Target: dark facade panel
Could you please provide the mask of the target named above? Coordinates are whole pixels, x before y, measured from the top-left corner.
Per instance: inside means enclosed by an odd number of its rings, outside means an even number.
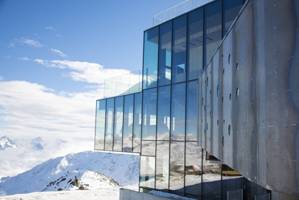
[[[223,4],[224,14],[223,13],[224,19],[224,32],[226,33],[231,25],[235,18],[238,14],[240,11],[240,10],[244,3],[244,0],[223,0]]]
[[[141,142],[141,134],[142,118],[142,114],[141,110],[142,106],[142,93],[135,93],[134,96],[134,113],[133,120],[134,118],[133,125],[133,152],[140,152]]]
[[[100,100],[96,101],[96,118],[95,131],[96,129],[95,138],[95,149],[100,150],[104,150],[104,146],[105,130],[105,122],[106,104],[106,100],[104,99],[105,100]]]
[[[187,82],[187,99],[186,104],[187,108],[186,113],[187,111],[186,118],[186,140],[191,141],[199,141],[199,136],[198,123],[199,117],[198,119],[199,114],[198,112],[199,110],[198,105],[199,107],[198,101],[199,103],[198,97],[199,99],[199,90],[198,81]]]
[[[144,43],[143,64],[143,89],[154,87],[156,87],[157,83],[158,65],[158,48],[159,34],[159,30],[158,28],[154,28],[149,30],[144,33]]]

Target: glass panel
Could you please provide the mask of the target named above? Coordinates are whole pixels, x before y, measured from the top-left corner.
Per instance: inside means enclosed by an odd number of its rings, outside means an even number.
[[[126,152],[132,152],[132,148],[133,126],[133,95],[128,95],[130,96],[125,96],[124,103],[124,123],[123,142],[123,151]]]
[[[170,20],[170,22],[160,25],[160,37],[159,56],[159,85],[162,85],[169,84],[171,79],[171,62],[172,54],[171,50],[172,34],[172,24]]]
[[[176,193],[183,194],[184,182],[184,144],[186,143],[182,142],[171,142],[170,162],[170,190],[174,191]]]
[[[220,200],[221,198],[221,162],[217,159],[205,151],[203,151],[203,199]]]
[[[224,19],[225,29],[225,33],[227,32],[231,24],[234,20],[235,18],[238,14],[243,4],[243,1],[245,0],[225,0],[223,1],[224,7]]]
[[[186,193],[195,196],[199,196],[201,193],[201,178],[202,170],[202,150],[198,144],[197,142],[187,142],[186,145],[186,162],[185,171],[186,169],[185,175],[186,173],[185,180],[185,189]]]
[[[203,9],[197,9],[189,14],[189,47],[188,45],[189,50],[189,54],[188,59],[189,57],[188,70],[188,78],[189,80],[198,79],[199,73],[202,68],[203,62]]]
[[[144,88],[156,87],[157,81],[157,76],[158,56],[158,28],[154,28],[145,32],[144,37],[144,51],[143,72],[143,88],[146,89]]]
[[[114,139],[113,150],[116,151],[122,151],[122,141],[123,123],[123,97],[116,97],[115,100],[115,114],[114,135]]]
[[[156,139],[156,107],[157,93],[157,89],[155,88],[153,89],[144,90],[143,95],[143,119],[142,138],[144,140],[149,140]]]
[[[159,141],[157,141],[157,147],[156,166],[156,189],[168,189],[169,170],[169,142]]]
[[[174,35],[173,56],[173,82],[181,82],[186,80],[186,32],[187,28],[186,23],[187,18],[186,15],[184,15],[174,20],[173,24],[174,30]]]
[[[155,157],[143,156],[141,156],[140,171],[140,187],[154,188],[155,178]]]
[[[172,140],[184,140],[185,138],[185,92],[186,86],[185,88],[185,83],[181,83],[183,84],[177,84],[173,85],[172,90],[172,123],[172,129],[171,136]]]
[[[223,200],[227,200],[234,199],[231,197],[237,197],[241,195],[243,195],[244,178],[241,176],[239,172],[235,170],[224,164],[222,166],[222,185],[223,193],[222,191],[223,196],[222,198]]]
[[[187,140],[194,141],[198,141],[199,136],[198,133],[198,102],[198,89],[199,91],[198,85],[198,81],[191,81],[193,82],[189,82],[187,86],[187,111],[186,128],[186,136]]]
[[[141,111],[141,101],[142,103],[141,97],[141,93],[136,93],[134,96],[134,127],[133,132],[134,130],[133,147],[133,151],[136,152],[140,152],[141,140],[141,124],[142,120]]]
[[[156,141],[142,141],[142,155],[151,156],[155,156]]]
[[[219,0],[212,3],[205,7],[205,23],[206,27],[205,34],[205,42],[206,44],[205,61],[207,65],[214,54],[220,43],[222,38],[222,20],[221,3]]]
[[[98,150],[104,150],[104,146],[105,128],[105,114],[106,104],[106,100],[100,100],[96,101],[96,122],[95,129],[96,127],[95,144],[95,149]]]
[[[170,128],[170,87],[168,86],[164,86],[166,87],[161,87],[159,88],[158,103],[158,118],[157,127],[157,139],[160,140],[169,140]]]
[[[109,98],[111,99],[107,99],[107,105],[106,122],[106,126],[105,143],[105,150],[112,150],[113,142],[113,132],[114,114],[114,98]]]

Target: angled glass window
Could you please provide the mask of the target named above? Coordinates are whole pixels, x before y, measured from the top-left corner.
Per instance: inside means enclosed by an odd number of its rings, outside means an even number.
[[[143,156],[141,156],[140,161],[140,187],[153,188],[154,188],[155,184],[155,157]]]
[[[204,9],[200,8],[189,14],[189,29],[188,34],[189,32],[188,39],[188,44],[189,42],[188,48],[189,52],[188,61],[188,80],[198,79],[200,70],[202,69],[203,63],[203,10]]]
[[[198,87],[198,81],[192,81],[187,84],[187,107],[186,132],[186,139],[189,141],[198,141],[199,136],[198,133],[198,103],[199,105],[198,96],[199,95],[198,92],[199,88]]]
[[[163,86],[165,87],[160,87],[158,91],[158,109],[157,128],[157,140],[169,140],[170,130],[170,86]]]
[[[173,22],[173,29],[174,33],[173,35],[174,37],[173,42],[174,40],[173,49],[173,65],[172,69],[173,77],[172,81],[175,82],[181,82],[186,80],[186,44],[187,38],[186,40],[187,28],[187,17],[188,16],[184,15],[175,19]]]
[[[185,140],[185,98],[186,86],[185,82],[180,84],[176,84],[172,86],[172,101],[171,106],[172,104],[171,124],[171,139],[174,140],[178,140],[182,141]]]
[[[106,126],[105,143],[105,150],[112,150],[113,142],[113,135],[114,113],[114,98],[111,98],[107,99],[107,105],[106,103],[107,108],[106,113]]]
[[[203,151],[203,172],[202,174],[203,188],[202,194],[203,192],[203,199],[220,200],[221,200],[221,161],[220,161],[205,151]]]
[[[132,152],[132,148],[133,128],[133,101],[134,96],[133,95],[129,95],[124,97],[124,121],[123,140],[123,151],[126,152]]]
[[[155,156],[156,148],[156,141],[152,140],[154,141],[144,141],[143,139],[142,144],[142,148],[141,148],[142,150],[141,155],[150,156]]]
[[[169,189],[176,193],[181,194],[183,194],[184,186],[184,168],[185,146],[185,142],[171,142],[170,162],[170,187]]]
[[[116,151],[122,151],[122,141],[123,123],[123,98],[122,96],[120,97],[116,97],[115,100],[115,112],[114,121],[115,119],[114,126],[114,139],[113,150]]]
[[[185,181],[185,190],[187,194],[195,196],[199,196],[201,193],[201,183],[202,165],[202,150],[200,146],[199,146],[197,142],[187,142],[186,145],[186,152]]]
[[[223,0],[224,10],[224,23],[225,33],[227,32],[230,26],[238,14],[243,4],[243,1],[245,0]]]
[[[148,89],[143,91],[143,119],[142,136],[142,140],[155,140],[156,138],[156,111],[157,93],[157,89],[155,88],[151,89]]]
[[[159,29],[156,27],[145,32],[144,35],[144,50],[143,71],[143,89],[154,87],[156,87],[157,83],[157,79],[158,61],[158,35]]]
[[[205,50],[205,62],[207,65],[214,54],[220,43],[222,38],[222,17],[221,0],[220,2],[219,0],[212,3],[211,3],[205,7],[205,43],[206,47]]]
[[[140,93],[136,93],[134,96],[134,120],[133,137],[133,152],[140,152],[141,140],[141,125],[142,121],[141,108],[142,98],[141,100],[142,94]]]
[[[95,129],[96,127],[95,140],[95,149],[100,150],[104,150],[104,146],[105,128],[105,116],[106,104],[106,100],[104,99],[102,100],[97,100],[96,103],[96,122]]]
[[[169,141],[157,141],[157,146],[156,165],[156,189],[162,189],[160,190],[167,189],[168,189],[169,170]]]
[[[170,84],[171,78],[171,63],[172,53],[171,49],[172,35],[172,23],[171,21],[160,25],[160,36],[159,55],[159,85],[163,85]]]

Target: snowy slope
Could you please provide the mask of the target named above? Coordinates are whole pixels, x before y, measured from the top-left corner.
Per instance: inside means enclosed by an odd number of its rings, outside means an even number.
[[[49,160],[35,167],[28,171],[13,177],[4,178],[0,179],[0,194],[5,195],[46,191],[68,190],[85,189],[110,188],[124,187],[132,189],[137,189],[138,187],[139,169],[138,171],[139,163],[139,159],[137,155],[131,154],[122,154],[99,152],[94,152],[88,151],[64,156]]]

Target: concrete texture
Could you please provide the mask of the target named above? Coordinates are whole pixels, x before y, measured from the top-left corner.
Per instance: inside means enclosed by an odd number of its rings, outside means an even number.
[[[250,180],[272,191],[272,200],[286,200],[299,199],[299,84],[299,0],[249,0],[244,9],[205,70],[200,78],[201,87],[200,108],[200,128],[203,148],[220,159],[226,164],[239,171],[244,176]]]

